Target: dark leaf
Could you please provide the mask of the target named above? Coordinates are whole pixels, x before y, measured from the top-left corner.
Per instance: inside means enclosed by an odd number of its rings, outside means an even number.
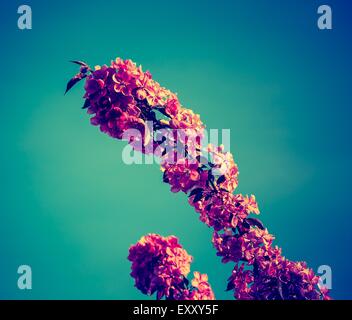
[[[203,192],[198,192],[200,193],[197,193],[193,200],[193,203],[197,202],[201,200],[203,196]]]
[[[86,99],[84,104],[82,108],[83,109],[85,109],[89,107],[90,106],[90,102],[89,99]]]
[[[220,176],[217,180],[217,184],[219,184],[223,183],[226,179],[225,175]]]
[[[212,195],[213,194],[209,193],[205,196],[205,199],[206,201],[210,199]]]
[[[247,220],[244,220],[242,224],[243,227],[247,229],[251,228],[250,227],[250,225]]]
[[[150,295],[152,295],[156,292],[157,288],[154,288],[147,293]]]
[[[209,170],[208,173],[208,177],[209,181],[213,182],[215,178],[214,177],[212,174],[211,170]]]
[[[226,291],[229,291],[234,289],[234,285],[233,281],[229,281],[231,282],[228,282],[227,286]]]
[[[84,76],[76,75],[76,76],[69,80],[69,83],[68,81],[66,89],[65,94],[76,84],[81,80],[86,77]]]
[[[81,61],[73,60],[71,61],[69,62],[71,62],[78,65],[86,67],[87,67],[89,66],[85,63]]]
[[[208,204],[205,208],[206,211],[210,211],[210,210],[212,206],[212,204]]]
[[[253,218],[247,218],[246,221],[252,226],[257,226],[259,229],[264,230],[265,228],[263,224],[259,219]]]
[[[161,300],[164,295],[165,294],[161,291],[158,291],[157,294],[157,300]]]
[[[259,270],[258,265],[257,263],[254,263],[253,268],[253,274],[256,278],[259,274]]]
[[[203,172],[203,168],[202,167],[198,167],[197,170],[197,172],[201,174]]]
[[[204,191],[203,190],[202,188],[198,188],[194,189],[190,192],[189,197],[193,196],[199,193],[200,192]]]
[[[169,181],[168,177],[167,176],[167,171],[164,171],[163,176],[163,182],[168,183]]]

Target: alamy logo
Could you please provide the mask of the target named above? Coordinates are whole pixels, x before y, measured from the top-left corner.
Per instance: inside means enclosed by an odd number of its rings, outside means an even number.
[[[317,25],[320,30],[326,30],[324,29],[331,30],[332,28],[332,10],[330,6],[328,5],[322,5],[318,7],[317,13],[320,14],[320,15],[317,21]]]
[[[30,6],[28,5],[22,5],[18,7],[17,13],[21,15],[20,16],[18,19],[17,24],[19,29],[21,30],[32,29],[32,10]]]
[[[20,274],[19,279],[18,277],[17,285],[20,290],[31,290],[32,288],[32,270],[30,266],[26,265],[22,265],[18,267],[17,273]]]
[[[317,10],[317,12],[319,15],[317,22],[317,25],[320,30],[331,30],[332,28],[332,10],[330,6],[328,5],[320,5]],[[32,29],[32,10],[30,6],[28,5],[22,5],[18,7],[18,11],[17,11],[20,16],[18,19],[18,28],[21,30]]]
[[[325,287],[330,290],[332,289],[332,270],[330,266],[326,265],[321,265],[320,267],[319,265],[317,272],[320,276],[319,279],[319,284],[321,287]]]

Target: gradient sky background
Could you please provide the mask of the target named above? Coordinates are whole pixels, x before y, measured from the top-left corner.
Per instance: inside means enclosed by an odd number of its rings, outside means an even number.
[[[49,299],[145,299],[133,286],[127,256],[129,246],[146,233],[175,234],[194,259],[192,269],[207,273],[218,298],[230,299],[232,294],[223,292],[232,266],[221,264],[210,244],[211,231],[199,221],[183,194],[171,194],[167,185],[161,183],[161,174],[157,165],[127,166],[122,162],[121,153],[125,144],[101,134],[97,128],[90,125],[88,117],[81,109],[82,83],[64,97],[65,82],[78,70],[68,60],[81,59],[92,65],[108,63],[117,56],[133,59],[151,71],[155,79],[179,94],[182,103],[200,113],[208,128],[231,128],[231,149],[240,168],[239,192],[256,194],[261,210],[261,218],[276,237],[286,256],[294,260],[306,260],[315,271],[321,265],[330,265],[333,272],[333,298],[352,298],[351,249],[352,206],[351,201],[352,158],[351,137],[352,1],[293,1],[119,1],[7,1],[0,3],[1,68],[0,191],[0,299]],[[33,12],[33,29],[25,32],[17,29],[17,6],[25,3],[31,5]],[[322,31],[317,28],[317,7],[322,4],[331,4],[333,11],[333,31]],[[33,271],[33,290],[21,292],[17,287],[17,266],[29,264]]]

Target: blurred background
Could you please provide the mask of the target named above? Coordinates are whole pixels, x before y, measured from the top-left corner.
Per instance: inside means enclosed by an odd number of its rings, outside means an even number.
[[[84,84],[78,84],[67,96],[63,95],[67,81],[79,69],[68,60],[79,59],[92,65],[108,63],[117,56],[132,59],[151,72],[162,85],[178,93],[182,103],[201,115],[208,128],[231,129],[231,150],[240,169],[239,192],[256,195],[261,211],[261,218],[275,236],[285,255],[292,260],[304,260],[316,271],[321,264],[332,267],[332,297],[339,299],[352,299],[351,248],[352,206],[351,202],[352,154],[351,138],[352,4],[348,1],[251,1],[107,1],[26,1],[33,11],[33,29],[21,31],[17,27],[17,8],[23,2],[6,0],[0,3],[1,68],[0,185],[0,299],[147,299],[133,285],[133,279],[129,276],[128,247],[149,232],[178,236],[181,243],[194,258],[193,269],[207,274],[218,299],[232,299],[231,294],[224,291],[233,266],[221,264],[211,244],[211,231],[199,221],[183,194],[171,194],[168,185],[162,183],[158,165],[125,165],[120,157],[125,143],[110,138],[89,124],[89,117],[81,108]],[[31,265],[33,274],[33,290],[22,291],[17,288],[17,267],[24,264]],[[317,9],[320,4],[331,5],[333,12],[333,30],[319,30]]]

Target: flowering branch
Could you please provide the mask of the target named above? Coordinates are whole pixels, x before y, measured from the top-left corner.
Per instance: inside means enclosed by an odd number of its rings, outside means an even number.
[[[160,157],[164,183],[170,184],[172,193],[182,191],[188,195],[189,203],[200,214],[200,220],[213,229],[213,245],[224,263],[231,262],[236,263],[226,289],[233,290],[235,299],[261,299],[265,300],[280,299],[329,299],[327,290],[319,285],[319,277],[303,262],[293,262],[285,258],[278,247],[273,245],[274,238],[259,220],[249,215],[260,213],[254,196],[245,196],[233,193],[238,185],[238,169],[231,153],[225,152],[223,147],[210,145],[206,148],[202,147],[201,142],[204,132],[204,126],[199,117],[192,110],[182,107],[176,95],[153,80],[149,72],[144,72],[131,61],[118,58],[108,66],[97,67],[93,70],[85,63],[76,61],[80,66],[80,72],[69,81],[66,92],[85,77],[85,101],[84,106],[92,116],[91,123],[100,127],[100,130],[114,138],[127,140],[134,149],[146,153],[152,153]],[[137,287],[146,280],[140,274],[133,273]],[[138,287],[144,292],[149,293],[154,292],[150,285]],[[160,129],[169,130],[160,141]],[[147,122],[152,122],[153,130],[149,129]],[[162,293],[169,298],[167,289]],[[138,270],[138,266],[134,264],[134,270]],[[180,143],[184,150],[179,149]]]

